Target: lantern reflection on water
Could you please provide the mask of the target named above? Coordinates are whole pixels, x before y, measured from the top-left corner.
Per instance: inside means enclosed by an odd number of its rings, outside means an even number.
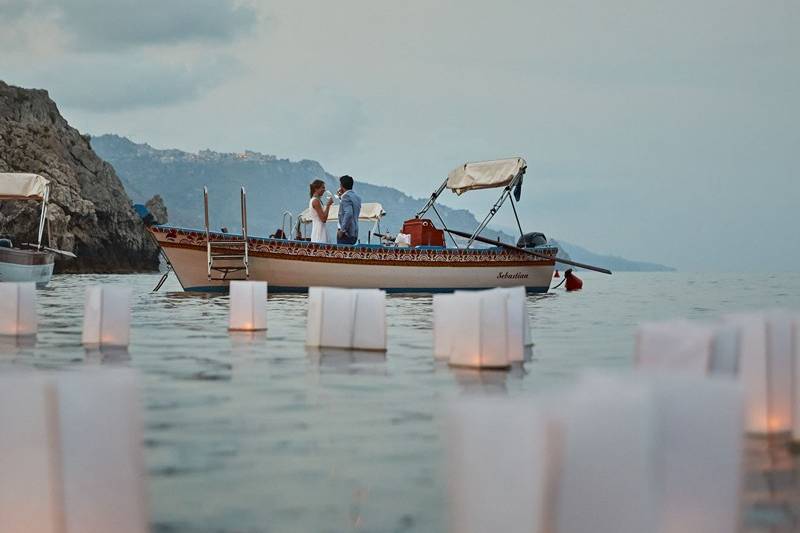
[[[0,282],[0,335],[13,336],[27,336],[36,335],[38,327],[36,304],[36,287],[34,282]]]
[[[255,281],[231,281],[229,286],[230,304],[228,329],[232,331],[262,331],[267,329],[267,313],[266,309],[267,289],[267,283]]]
[[[85,303],[82,342],[87,347],[107,346],[114,347],[125,347],[129,345],[130,327],[130,288],[121,286],[87,286]]]
[[[386,292],[378,289],[352,289],[317,287],[309,288],[307,322],[306,345],[312,347],[341,348],[348,349],[385,351],[387,342],[386,337]]]

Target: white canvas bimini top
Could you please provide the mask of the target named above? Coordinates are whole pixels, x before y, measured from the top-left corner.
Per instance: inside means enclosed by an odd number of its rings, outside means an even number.
[[[0,199],[22,199],[43,200],[49,181],[40,175],[23,173],[0,173]]]
[[[447,187],[457,194],[460,195],[467,191],[488,188],[505,187],[528,165],[522,157],[514,158],[479,162],[467,163],[456,168],[448,174]]]
[[[359,218],[360,221],[378,221],[386,214],[380,203],[362,203]],[[303,224],[312,223],[311,214],[311,208],[308,208],[299,215],[299,219]],[[332,205],[329,210],[328,219],[329,222],[337,220],[338,218],[339,205]]]

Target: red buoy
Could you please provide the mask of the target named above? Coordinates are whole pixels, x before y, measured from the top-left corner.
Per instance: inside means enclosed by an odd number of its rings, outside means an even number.
[[[561,277],[558,270],[555,270],[554,276],[552,277],[556,278],[560,278]]]
[[[565,277],[566,279],[565,283],[565,287],[567,291],[573,291],[582,289],[583,285],[583,281],[574,274],[573,275],[572,269],[565,270]]]

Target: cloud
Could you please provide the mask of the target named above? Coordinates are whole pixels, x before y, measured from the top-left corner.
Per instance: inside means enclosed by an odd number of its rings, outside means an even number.
[[[145,108],[161,107],[191,101],[220,85],[239,72],[240,67],[237,61],[224,55],[202,60],[154,59],[151,55],[143,53],[131,53],[123,57],[101,56],[78,56],[66,61],[53,61],[20,74],[13,82],[45,87],[60,107],[97,113],[121,112]]]
[[[230,0],[82,0],[0,0],[0,15],[4,22],[17,22],[40,18],[54,18],[70,44],[78,50],[104,52],[147,46],[174,45],[184,43],[230,43],[241,35],[253,29],[258,19],[256,10],[252,6]]]

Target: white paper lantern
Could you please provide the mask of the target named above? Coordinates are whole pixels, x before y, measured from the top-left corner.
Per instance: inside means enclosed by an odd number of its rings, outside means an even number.
[[[738,531],[742,472],[744,418],[742,389],[734,380],[709,380],[701,378],[682,379],[662,377],[651,383],[655,410],[654,419],[657,425],[656,482],[661,511],[661,533],[727,533]]]
[[[35,283],[29,282],[0,282],[0,335],[15,336],[23,336],[36,335],[38,326],[36,307],[36,288]]]
[[[483,291],[472,293],[458,293],[451,296],[458,299],[459,305],[454,310],[461,330],[451,338],[451,349],[449,364],[476,368],[508,368],[511,363],[508,352],[508,296],[501,291]]]
[[[522,331],[523,341],[523,346],[531,346],[533,343],[530,326],[530,321],[527,308],[527,293],[524,286],[518,286],[516,287],[509,287],[492,289],[506,293],[509,297],[509,323],[514,324],[512,328],[518,328]]]
[[[637,367],[650,370],[682,371],[699,375],[704,375],[708,373],[715,334],[715,329],[711,326],[688,320],[672,320],[670,321],[642,323],[637,329],[636,338],[635,363]]]
[[[142,430],[137,380],[134,372],[127,369],[60,374],[21,374],[0,376],[0,471],[0,516],[4,530],[40,533],[62,533],[66,531],[112,531],[124,533],[143,533],[148,530],[148,517],[144,485],[145,467],[141,448]]]
[[[262,331],[267,329],[267,314],[266,309],[267,283],[256,281],[231,281],[229,287],[230,300],[229,321],[229,331]]]
[[[725,324],[701,322],[679,319],[666,321],[642,323],[637,329],[634,361],[637,368],[649,371],[685,372],[694,375],[706,375],[733,376],[737,375],[739,354],[738,329]]]
[[[524,531],[530,533],[594,533],[601,530],[618,533],[726,533],[737,530],[740,504],[743,412],[741,387],[735,380],[710,380],[700,377],[667,375],[635,380],[597,376],[583,378],[574,389],[542,399],[471,400],[459,402],[449,418],[447,446],[451,531]]]
[[[795,379],[793,413],[793,421],[792,438],[796,441],[800,441],[800,317],[795,316],[792,325],[792,339],[794,363],[794,370],[793,374]]]
[[[739,378],[744,387],[746,399],[746,428],[748,432],[759,434],[785,433],[793,431],[795,419],[800,417],[797,398],[800,393],[800,367],[795,342],[796,318],[788,313],[773,312],[765,313],[730,315],[725,317],[726,323],[738,326],[740,338]]]
[[[0,473],[0,519],[4,531],[35,533],[60,533],[62,529],[62,504],[60,480],[60,472],[52,468],[59,462],[58,451],[55,447],[57,423],[57,405],[52,384],[38,374],[0,375]]]
[[[121,533],[136,533],[148,531],[148,517],[143,478],[146,471],[141,446],[143,434],[138,386],[135,373],[129,370],[116,369],[71,374],[58,378],[59,423],[66,531],[113,531]]]
[[[313,287],[309,289],[306,345],[313,347],[318,347],[386,351],[386,314],[385,310],[386,298],[385,292],[377,289],[352,289]]]
[[[130,325],[130,288],[121,286],[94,286],[87,287],[82,338],[82,343],[88,347],[101,346],[124,347],[129,345]]]
[[[469,296],[459,297],[466,293],[461,292],[457,292],[453,294],[435,294],[433,297],[433,324],[434,346],[434,355],[435,359],[449,360],[452,349],[452,343],[454,338],[461,334],[463,328],[459,321],[459,308],[473,301]]]
[[[566,398],[558,417],[563,433],[563,443],[556,515],[556,531],[560,533],[594,533],[599,531],[621,533],[639,533],[659,530],[654,526],[658,519],[657,494],[654,484],[654,467],[652,460],[656,443],[655,428],[647,389],[641,386],[620,387],[618,383],[587,383],[583,384]]]
[[[537,533],[544,530],[548,516],[546,511],[548,483],[546,475],[550,459],[548,452],[549,441],[544,421],[531,403],[517,400],[480,398],[459,402],[449,410],[447,420],[447,472],[449,508],[448,518],[449,530],[455,533],[483,533],[494,531],[509,533]]]

